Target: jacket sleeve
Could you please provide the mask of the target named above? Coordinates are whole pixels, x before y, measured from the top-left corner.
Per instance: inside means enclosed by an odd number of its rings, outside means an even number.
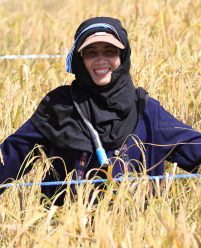
[[[197,132],[191,127],[179,121],[170,114],[162,107],[158,103],[158,107],[155,111],[154,130],[156,143],[160,145],[160,149],[164,158],[166,155],[166,160],[173,163],[175,162],[179,164],[177,165],[188,172],[196,172],[199,168],[200,163],[201,165],[201,133]]]
[[[44,145],[45,147],[48,143],[41,133],[39,133],[33,125],[30,119],[28,121],[13,134],[7,137],[4,141],[0,146],[1,151],[0,164],[0,184],[7,182],[5,183],[11,182],[11,179],[17,179],[15,178],[20,175],[17,174],[21,171],[20,169],[23,162],[26,157],[30,151],[34,148],[35,144]],[[0,188],[0,193],[1,193],[5,190],[2,188]],[[29,172],[28,168],[25,172]]]

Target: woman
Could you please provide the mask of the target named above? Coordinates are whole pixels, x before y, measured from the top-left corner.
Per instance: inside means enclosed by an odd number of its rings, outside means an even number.
[[[75,35],[75,42],[67,58],[67,71],[74,73],[76,78],[70,86],[61,86],[46,95],[31,118],[15,133],[7,138],[1,145],[1,149],[5,165],[0,164],[0,184],[8,178],[15,178],[25,157],[36,143],[44,145],[48,157],[61,157],[65,162],[68,172],[77,169],[79,179],[83,179],[90,169],[100,166],[95,153],[96,148],[90,132],[83,118],[87,119],[98,133],[108,158],[118,156],[124,159],[126,167],[122,166],[121,162],[117,161],[113,168],[113,177],[124,173],[125,168],[131,172],[144,170],[141,165],[146,163],[147,174],[153,176],[164,174],[164,159],[171,162],[177,162],[179,166],[189,172],[196,171],[201,163],[201,134],[177,120],[160,106],[159,102],[149,97],[144,89],[134,87],[129,71],[130,67],[130,48],[126,31],[122,26],[119,20],[106,17],[98,17],[84,21],[79,27]],[[53,163],[55,169],[60,176],[60,180],[64,180],[66,176],[62,160],[56,159]],[[42,188],[43,193],[50,197],[54,194],[56,188],[52,186]],[[144,143],[145,149],[144,153],[146,161],[135,141],[137,136]],[[53,174],[47,174],[45,181],[54,181]],[[56,201],[59,206],[63,203],[63,196]],[[76,173],[73,178],[76,179]]]

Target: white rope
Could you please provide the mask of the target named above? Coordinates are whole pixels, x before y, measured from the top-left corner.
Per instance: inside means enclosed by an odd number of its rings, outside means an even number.
[[[0,59],[18,59],[18,57],[25,59],[35,59],[40,58],[44,59],[53,58],[61,58],[62,56],[66,56],[64,55],[55,55],[57,56],[53,55],[38,55],[33,54],[29,55],[19,55],[21,56],[15,55],[8,55],[0,56]]]

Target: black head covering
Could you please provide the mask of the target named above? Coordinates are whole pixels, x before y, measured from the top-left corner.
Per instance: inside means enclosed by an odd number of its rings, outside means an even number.
[[[112,72],[111,82],[104,86],[99,86],[94,83],[89,72],[88,72],[78,51],[79,48],[87,37],[94,33],[103,31],[114,34],[112,30],[99,27],[90,29],[81,35],[75,47],[72,59],[72,71],[75,75],[76,79],[72,84],[76,91],[77,100],[80,107],[86,118],[91,122],[93,126],[99,134],[101,140],[104,148],[109,150],[121,146],[123,142],[129,134],[133,134],[138,122],[140,115],[145,106],[145,101],[146,91],[141,88],[135,89],[129,72],[130,66],[130,47],[126,31],[122,26],[118,19],[106,17],[97,17],[84,21],[78,28],[75,35],[75,40],[81,32],[92,24],[101,23],[109,24],[115,28],[122,42],[125,47],[122,51],[121,58],[121,65]],[[34,125],[50,140],[59,147],[64,148],[83,150],[91,152],[94,152],[94,147],[88,130],[78,113],[73,103],[69,88],[71,86],[62,86],[49,93],[42,101],[31,119]]]

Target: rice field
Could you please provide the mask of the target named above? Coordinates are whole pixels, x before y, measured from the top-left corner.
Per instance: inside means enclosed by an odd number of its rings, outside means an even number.
[[[84,0],[56,0],[0,0],[0,56],[6,55],[45,54],[56,55],[61,54],[63,58],[47,59],[28,59],[0,60],[0,142],[19,128],[32,115],[42,98],[51,90],[61,85],[70,84],[74,76],[65,72],[65,58],[72,46],[74,33],[81,22],[95,16],[110,16],[119,19],[127,30],[132,52],[131,57],[131,73],[135,87],[141,86],[146,89],[151,97],[160,100],[162,106],[178,119],[190,125],[196,130],[201,132],[201,0],[195,0]],[[15,247],[52,248],[56,247],[127,248],[135,247],[152,248],[166,248],[201,247],[201,179],[183,179],[158,181],[149,182],[144,174],[142,178],[132,183],[125,179],[120,185],[109,180],[105,194],[105,198],[99,198],[95,205],[95,198],[101,193],[90,183],[79,186],[77,200],[71,202],[69,186],[66,187],[66,196],[63,207],[58,207],[53,204],[57,196],[50,203],[49,199],[40,204],[41,192],[39,186],[31,187],[15,187],[7,189],[0,197],[0,247],[7,248]],[[51,161],[47,159],[41,149],[41,157],[35,164],[33,170],[18,182],[41,182],[48,170],[52,170]],[[166,173],[173,174],[184,173],[174,165],[166,163]],[[71,181],[71,173],[66,178]],[[156,193],[152,195],[153,187]],[[90,192],[93,192],[92,198]]]

